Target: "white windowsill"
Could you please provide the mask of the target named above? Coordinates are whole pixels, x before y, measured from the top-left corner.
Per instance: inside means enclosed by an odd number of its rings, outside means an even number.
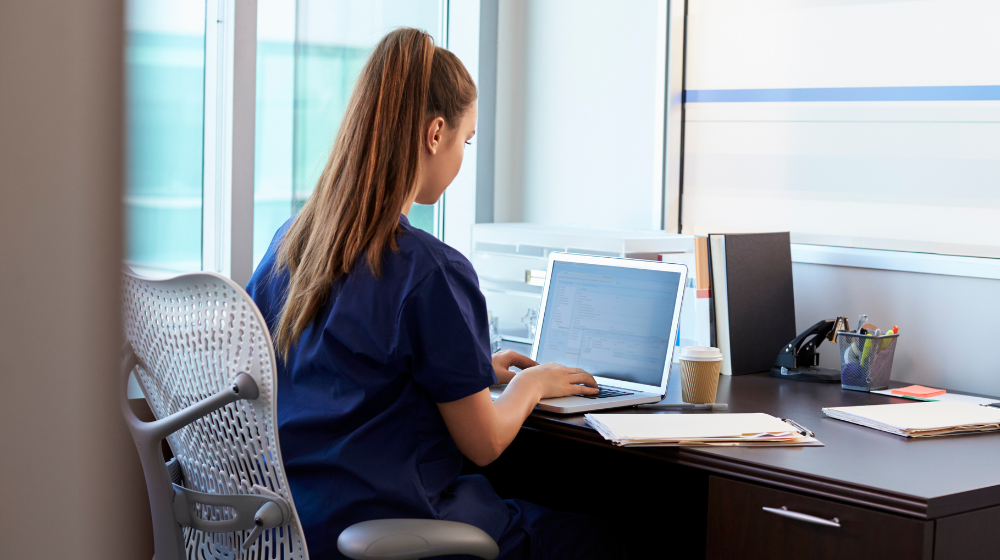
[[[792,262],[896,271],[991,279],[1000,279],[1000,259],[992,258],[958,256],[911,252],[855,248],[792,243],[791,248]]]

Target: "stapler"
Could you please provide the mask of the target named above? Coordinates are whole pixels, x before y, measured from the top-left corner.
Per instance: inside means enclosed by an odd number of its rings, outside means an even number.
[[[789,380],[832,383],[841,381],[840,371],[836,369],[824,368],[819,367],[819,355],[817,350],[825,337],[832,342],[836,341],[838,331],[848,330],[845,317],[839,317],[834,320],[824,320],[817,323],[802,333],[782,348],[777,357],[775,364],[770,371],[770,376]]]

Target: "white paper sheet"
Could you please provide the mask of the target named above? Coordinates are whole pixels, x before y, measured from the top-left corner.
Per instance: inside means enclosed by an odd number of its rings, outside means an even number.
[[[909,403],[823,408],[823,412],[831,417],[902,435],[947,435],[935,433],[920,434],[921,431],[946,430],[964,431],[1000,429],[1000,409],[961,402],[915,402]]]

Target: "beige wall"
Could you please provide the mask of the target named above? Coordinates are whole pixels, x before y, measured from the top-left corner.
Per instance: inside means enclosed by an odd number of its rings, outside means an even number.
[[[118,273],[122,242],[121,202],[123,173],[123,0],[21,0],[0,2],[0,380],[0,555],[4,558],[114,559],[151,558],[152,550],[145,490],[136,454],[116,406],[116,363],[119,344]]]

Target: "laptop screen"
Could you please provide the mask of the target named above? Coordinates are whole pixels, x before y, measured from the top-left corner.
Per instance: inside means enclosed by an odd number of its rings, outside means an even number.
[[[552,265],[536,356],[538,363],[554,362],[567,366],[581,368],[596,376],[653,386],[661,384],[667,352],[672,342],[670,336],[680,278],[677,272],[638,269],[616,266],[555,261]]]

